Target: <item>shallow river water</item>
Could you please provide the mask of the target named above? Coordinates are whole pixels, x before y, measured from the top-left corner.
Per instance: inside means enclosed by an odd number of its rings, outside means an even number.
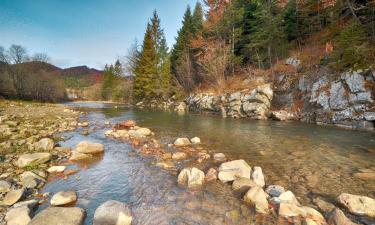
[[[69,133],[63,133],[69,140],[59,143],[63,146],[73,147],[82,140],[88,140],[105,144],[105,154],[89,164],[76,165],[81,171],[67,179],[54,179],[41,191],[54,193],[58,191],[72,189],[77,191],[79,198],[77,205],[87,210],[86,225],[91,224],[95,209],[105,201],[112,199],[127,203],[133,212],[134,224],[255,224],[269,224],[282,223],[273,217],[260,218],[253,213],[250,207],[244,205],[239,196],[231,192],[230,186],[215,182],[207,184],[200,191],[191,191],[178,187],[176,172],[167,171],[153,165],[155,160],[134,154],[135,151],[131,145],[121,141],[105,138],[104,132],[110,128],[104,128],[104,124],[107,120],[114,124],[125,119],[134,119],[140,126],[150,128],[162,143],[172,143],[176,137],[201,137],[202,147],[210,153],[222,152],[230,159],[244,159],[252,166],[262,166],[266,179],[266,184],[279,184],[294,192],[303,204],[310,205],[312,197],[321,196],[330,201],[343,192],[375,197],[375,182],[354,177],[353,173],[366,169],[375,170],[375,133],[350,131],[327,127],[323,127],[293,122],[258,121],[235,119],[224,119],[212,116],[191,114],[181,115],[171,112],[132,109],[125,106],[114,107],[114,105],[98,103],[73,103],[69,105],[89,113],[81,118],[90,122],[90,133],[87,137],[80,134],[82,129]],[[207,164],[202,169],[207,170]]]

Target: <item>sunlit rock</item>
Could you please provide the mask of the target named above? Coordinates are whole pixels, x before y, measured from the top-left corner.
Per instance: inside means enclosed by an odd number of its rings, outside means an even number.
[[[266,194],[261,187],[258,186],[254,186],[246,193],[244,197],[244,201],[251,204],[255,206],[256,212],[261,213],[267,213],[269,212],[268,205],[267,196]]]
[[[132,221],[132,217],[131,212],[128,206],[125,204],[118,201],[111,200],[104,203],[98,207],[95,211],[93,222],[93,225],[131,225]]]
[[[89,154],[95,154],[104,152],[104,145],[99,143],[91,143],[87,141],[81,141],[76,147],[76,151],[80,153]]]
[[[253,171],[251,175],[251,179],[261,187],[264,187],[265,185],[265,181],[264,176],[262,170],[262,168],[260,167],[255,167],[254,166]]]
[[[24,206],[23,207],[13,208],[9,210],[6,214],[5,219],[7,221],[7,225],[26,225],[31,221],[30,214],[30,210],[28,207]]]
[[[352,213],[358,215],[365,215],[371,217],[375,217],[375,200],[371,198],[365,196],[353,195],[345,193],[342,193],[338,198],[338,202],[339,202],[344,206]]]
[[[179,173],[178,178],[178,184],[182,186],[186,186],[186,184],[188,188],[196,188],[202,186],[204,181],[205,176],[204,172],[194,167],[192,168],[185,168]]]
[[[42,152],[38,153],[26,154],[20,156],[16,163],[17,166],[22,168],[31,165],[35,166],[37,165],[45,163],[51,160],[52,156],[50,153],[43,153]]]
[[[226,162],[221,164],[219,168],[218,179],[219,177],[220,181],[225,182],[233,181],[239,178],[249,178],[250,180],[251,171],[251,167],[243,160],[233,160],[235,161]]]
[[[177,138],[174,143],[175,146],[178,147],[185,147],[191,145],[191,143],[189,139],[187,138]]]
[[[69,204],[74,202],[77,201],[77,195],[75,191],[61,191],[53,195],[50,202],[52,206],[61,206]]]
[[[38,151],[38,150],[45,151],[49,151],[53,150],[54,146],[54,141],[52,139],[48,138],[44,138],[39,141],[35,143],[34,144],[34,149]]]
[[[50,225],[54,224],[73,225],[82,225],[84,221],[85,215],[85,210],[77,207],[50,207],[48,208],[43,210],[34,217],[28,225]]]

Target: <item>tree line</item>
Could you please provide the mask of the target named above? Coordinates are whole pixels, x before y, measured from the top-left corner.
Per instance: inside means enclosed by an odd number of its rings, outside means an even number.
[[[12,98],[28,100],[33,100],[53,102],[64,100],[66,99],[65,87],[63,81],[58,78],[54,72],[54,67],[46,63],[51,59],[44,53],[37,53],[30,56],[27,54],[27,50],[23,46],[17,45],[13,45],[7,50],[0,46],[0,95],[7,98]]]
[[[134,96],[140,99],[158,99],[172,95],[181,90],[187,93],[194,91],[203,86],[213,87],[220,89],[231,83],[229,79],[245,73],[249,73],[248,69],[265,71],[269,74],[274,75],[275,66],[290,55],[290,50],[299,51],[312,45],[328,45],[319,63],[339,72],[350,69],[367,68],[375,63],[375,5],[374,1],[354,0],[291,0],[287,1],[267,0],[204,0],[203,5],[198,2],[192,11],[189,5],[184,13],[182,25],[179,31],[172,49],[168,50],[158,16],[156,11],[147,26],[141,50],[137,51],[134,70],[135,77],[134,86]]]

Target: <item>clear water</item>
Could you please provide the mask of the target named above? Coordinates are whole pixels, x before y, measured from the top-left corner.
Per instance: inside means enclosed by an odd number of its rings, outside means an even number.
[[[342,192],[365,195],[371,197],[375,197],[375,182],[361,180],[351,175],[363,168],[375,170],[375,133],[367,132],[357,132],[292,122],[257,121],[223,118],[191,114],[181,115],[171,112],[129,109],[122,105],[115,109],[112,105],[97,103],[73,103],[72,105],[88,112],[82,119],[90,121],[91,134],[82,137],[80,130],[65,134],[71,138],[60,145],[74,147],[79,141],[86,140],[105,144],[105,154],[89,164],[78,165],[81,171],[65,180],[55,179],[46,185],[43,191],[54,193],[61,190],[77,190],[79,197],[78,206],[86,209],[87,213],[85,224],[91,224],[95,209],[104,202],[111,199],[118,200],[130,205],[134,218],[134,224],[273,224],[282,223],[272,216],[264,217],[256,216],[250,207],[243,204],[240,197],[232,192],[230,186],[215,182],[207,184],[199,191],[191,191],[178,187],[176,172],[167,171],[155,166],[153,159],[137,156],[133,147],[129,144],[104,137],[104,123],[110,120],[112,124],[127,119],[135,119],[140,126],[151,128],[156,134],[156,138],[163,143],[171,143],[177,137],[201,137],[203,148],[211,153],[222,152],[230,159],[244,159],[252,166],[261,166],[266,177],[266,184],[280,184],[295,193],[303,204],[309,205],[312,197],[323,196],[328,199],[332,199]],[[206,171],[211,164],[204,163],[196,166]],[[185,163],[177,164],[179,169]]]

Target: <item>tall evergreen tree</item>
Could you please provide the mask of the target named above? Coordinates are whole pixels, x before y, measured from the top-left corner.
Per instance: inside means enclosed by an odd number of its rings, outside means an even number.
[[[155,84],[157,81],[158,68],[157,67],[157,54],[153,37],[153,32],[152,27],[150,23],[148,23],[146,31],[144,38],[141,52],[135,69],[134,92],[134,96],[138,99],[150,99],[154,97],[155,89]]]
[[[110,66],[106,65],[104,71],[104,75],[101,90],[101,96],[103,100],[109,100],[111,99],[112,89],[115,83],[114,67],[111,64]]]
[[[198,32],[202,30],[203,26],[203,22],[204,14],[202,6],[200,2],[197,2],[195,6],[195,8],[192,16],[191,23],[192,23],[191,28],[191,32],[193,36],[196,36]]]

